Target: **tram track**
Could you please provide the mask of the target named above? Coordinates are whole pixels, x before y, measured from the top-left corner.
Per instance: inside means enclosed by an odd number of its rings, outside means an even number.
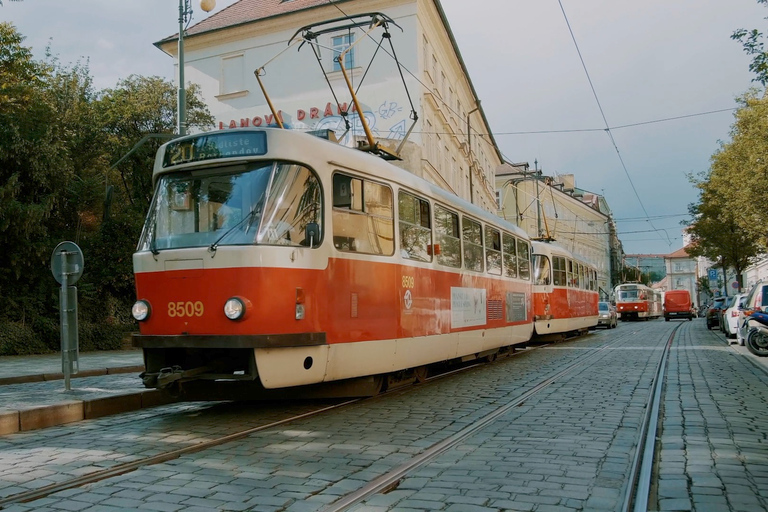
[[[304,413],[292,415],[286,418],[236,432],[207,441],[202,441],[197,444],[128,462],[104,469],[92,472],[85,475],[24,492],[11,495],[0,499],[0,510],[12,504],[29,502],[46,497],[55,493],[93,483],[134,471],[143,467],[170,461],[191,454],[200,452],[245,438],[252,435],[300,420],[306,419],[350,406],[365,401],[375,400],[394,395],[405,393],[412,389],[411,385],[394,388],[372,397],[350,399],[343,402]],[[442,372],[426,379],[424,384],[445,378],[483,366],[488,363],[477,362],[464,365],[458,368]],[[505,356],[510,357],[548,346],[540,345],[521,352],[511,352]]]
[[[420,467],[434,460],[440,455],[481,430],[511,410],[521,405],[559,380],[582,368],[586,367],[601,356],[601,352],[611,348],[621,342],[615,341],[591,354],[583,356],[565,368],[535,385],[511,401],[479,419],[455,434],[426,449],[422,453],[379,477],[365,486],[340,498],[321,510],[324,512],[340,512],[360,503],[372,495],[394,489],[402,479]],[[629,506],[633,504],[639,507],[646,507],[655,446],[654,438],[658,422],[658,415],[663,377],[670,347],[680,323],[670,334],[658,363],[646,412],[635,457],[637,469],[633,469],[632,478],[627,486],[624,511],[630,510]],[[634,508],[638,512],[646,508]],[[641,482],[636,487],[636,481]],[[635,493],[636,488],[640,494]]]
[[[374,494],[384,492],[397,487],[399,482],[408,475],[487,426],[503,415],[520,406],[555,383],[578,371],[587,367],[612,348],[617,348],[625,340],[617,339],[576,357],[564,368],[556,369],[530,383],[524,390],[517,390],[511,399],[466,427],[425,449],[418,455],[392,469],[356,491],[342,497],[323,510],[344,510]],[[478,363],[430,377],[425,383],[418,386],[401,387],[374,397],[347,401],[317,410],[271,422],[194,445],[129,462],[65,481],[0,499],[0,509],[15,503],[30,502],[61,491],[97,482],[130,472],[146,466],[162,463],[187,455],[200,452],[293,422],[317,416],[369,400],[375,400],[411,391],[458,373],[466,372],[485,364]],[[528,354],[539,348],[545,348],[550,345],[542,345],[508,355]]]
[[[611,349],[622,341],[618,340],[598,349],[593,353],[582,356],[563,369],[549,376],[504,405],[485,415],[455,434],[431,446],[415,457],[382,475],[365,486],[338,499],[321,510],[323,512],[340,512],[360,503],[372,495],[394,489],[403,478],[422,466],[432,461],[445,452],[481,430],[511,410],[522,405],[531,398],[540,393],[555,383],[578,370],[586,367],[602,356],[602,352]],[[678,326],[669,338],[662,359],[666,359],[666,353]],[[653,453],[651,448],[651,458]]]

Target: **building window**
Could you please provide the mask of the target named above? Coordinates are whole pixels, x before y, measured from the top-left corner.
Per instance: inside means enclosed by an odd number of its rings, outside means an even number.
[[[233,55],[222,58],[222,74],[220,84],[220,94],[228,94],[245,91],[244,80],[244,54],[238,55]]]
[[[345,35],[337,36],[332,36],[333,62],[333,71],[340,71],[341,69],[338,59],[342,52],[351,46],[354,42],[354,34],[350,33]],[[355,64],[354,59],[354,48],[345,54],[344,63],[344,68],[349,69],[353,68]]]

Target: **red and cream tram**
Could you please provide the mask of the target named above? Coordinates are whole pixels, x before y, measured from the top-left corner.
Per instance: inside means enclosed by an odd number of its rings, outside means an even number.
[[[488,356],[505,347],[528,342],[533,332],[531,241],[521,229],[377,157],[306,134],[280,129],[238,129],[188,136],[164,144],[157,153],[153,177],[155,193],[133,261],[138,300],[132,309],[141,329],[133,344],[143,349],[146,369],[143,378],[146,387],[182,387],[188,381],[216,381],[267,388],[280,388],[351,379],[407,373],[420,375],[431,363]],[[591,294],[575,284],[566,294]],[[574,270],[569,276],[588,283],[586,274]]]
[[[533,285],[535,333],[540,336],[555,334],[565,334],[573,332],[584,332],[598,324],[598,305],[599,299],[597,273],[593,267],[577,258],[571,253],[555,243],[534,241],[532,245],[534,254],[534,280]]]
[[[621,320],[638,319],[651,319],[660,317],[663,313],[661,292],[639,283],[627,283],[616,286],[614,290],[617,311],[620,316]]]

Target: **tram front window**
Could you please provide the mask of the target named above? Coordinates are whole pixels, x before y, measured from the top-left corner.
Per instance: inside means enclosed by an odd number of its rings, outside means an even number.
[[[638,290],[623,290],[619,292],[619,299],[626,302],[633,301],[638,301]]]
[[[319,181],[309,169],[293,164],[269,162],[229,170],[220,168],[165,175],[161,176],[146,221],[138,249],[156,251],[165,249],[209,246],[261,244],[266,245],[309,245],[304,239],[307,223],[320,223],[322,202]]]

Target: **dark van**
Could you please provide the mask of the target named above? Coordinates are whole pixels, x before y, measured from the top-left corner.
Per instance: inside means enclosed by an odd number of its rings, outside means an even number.
[[[665,292],[664,298],[664,317],[666,322],[673,318],[686,318],[691,321],[693,318],[692,304],[690,294],[688,290],[673,290]]]

